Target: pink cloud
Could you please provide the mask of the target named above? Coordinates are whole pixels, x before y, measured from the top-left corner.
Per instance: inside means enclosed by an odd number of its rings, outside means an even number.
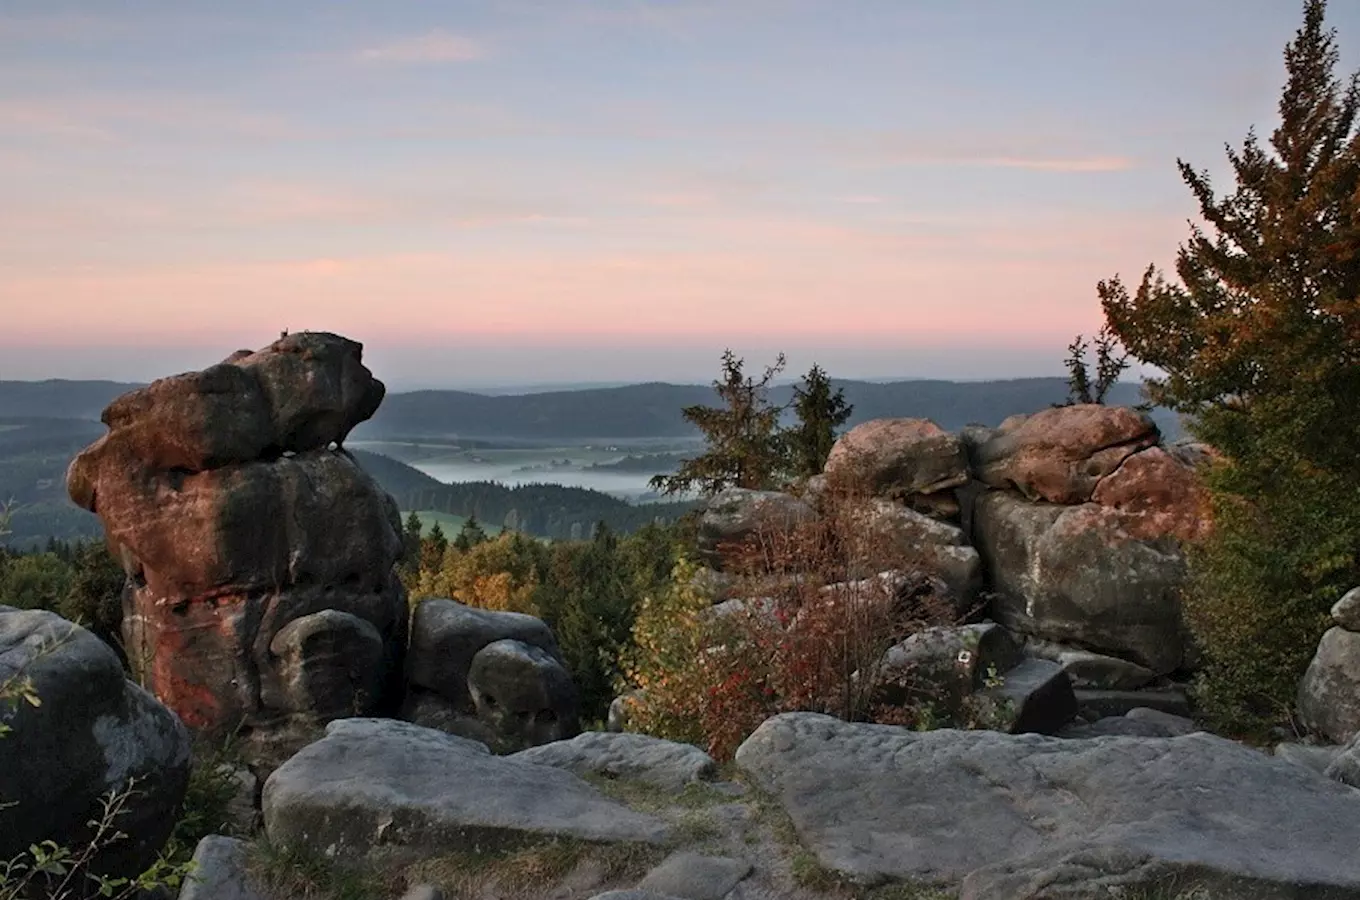
[[[399,39],[363,49],[356,55],[360,61],[372,63],[422,64],[466,62],[482,59],[486,54],[485,48],[471,38],[437,29],[415,37]]]

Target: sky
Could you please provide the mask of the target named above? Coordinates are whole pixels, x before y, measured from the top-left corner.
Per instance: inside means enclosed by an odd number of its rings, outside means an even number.
[[[1195,208],[1175,166],[1180,157],[1226,181],[1223,145],[1274,128],[1284,46],[1302,21],[1294,0],[434,0],[119,0],[0,0],[0,380],[57,377],[144,380],[213,363],[239,347],[263,347],[285,329],[335,331],[365,343],[365,360],[393,388],[621,381],[709,381],[728,346],[757,368],[784,350],[795,373],[817,362],[837,377],[981,378],[1060,374],[1067,341],[1101,324],[1095,283],[1117,273],[1134,280],[1149,263],[1170,266]],[[1333,1],[1328,19],[1339,31],[1345,72],[1360,68],[1360,3]]]

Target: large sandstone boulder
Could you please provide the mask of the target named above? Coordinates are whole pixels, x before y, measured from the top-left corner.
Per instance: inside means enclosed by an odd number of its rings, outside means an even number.
[[[0,860],[8,860],[49,838],[77,852],[89,843],[88,821],[101,817],[101,800],[112,793],[135,790],[113,825],[128,837],[112,843],[93,861],[95,871],[116,876],[135,876],[152,863],[170,833],[187,786],[190,763],[190,735],[176,716],[146,692],[125,678],[118,655],[90,632],[47,611],[21,611],[0,605],[0,686],[27,678],[41,705],[18,702],[12,709],[0,704],[0,720],[13,730],[0,737]]]
[[[868,421],[854,427],[839,438],[832,449],[825,466],[827,481],[856,485],[875,495],[907,501],[914,497],[945,494],[969,481],[968,463],[963,445],[958,436],[945,431],[930,420],[913,418],[890,418]]]
[[[717,764],[706,752],[692,745],[674,742],[642,734],[601,732],[586,732],[574,738],[538,746],[513,755],[512,759],[566,769],[582,776],[590,775],[614,779],[641,781],[664,789],[677,791],[689,784],[712,779],[717,775]]]
[[[1092,501],[1125,513],[1126,529],[1137,538],[1154,539],[1169,535],[1184,541],[1197,541],[1207,534],[1210,524],[1206,495],[1195,469],[1162,447],[1154,446],[1129,455],[1117,469],[1100,480],[1091,495]]]
[[[72,461],[67,486],[74,501],[97,514],[130,579],[124,605],[123,635],[130,663],[142,681],[191,726],[219,734],[239,728],[252,740],[303,731],[338,715],[366,714],[392,707],[399,692],[407,615],[404,592],[392,569],[403,549],[397,504],[339,446],[354,426],[373,414],[385,390],[362,363],[362,346],[334,334],[302,333],[285,337],[259,352],[241,351],[216,367],[159,381],[112,401],[102,416],[110,431]]]
[[[962,883],[960,897],[969,900],[1037,900],[1041,898],[1092,898],[1155,890],[1176,878],[1179,891],[1201,886],[1212,896],[1291,900],[1349,900],[1360,897],[1360,858],[1354,853],[1355,835],[1360,832],[1360,803],[1352,790],[1285,761],[1204,733],[1172,738],[1105,737],[1091,741],[951,729],[919,733],[896,727],[847,723],[825,716],[797,712],[769,719],[737,751],[736,762],[788,811],[799,838],[823,866],[855,880],[872,883],[886,879]]]
[[[323,738],[309,745],[274,772],[265,784],[262,801],[266,835],[275,846],[321,854],[351,864],[361,864],[369,854],[379,850],[386,855],[435,856],[463,850],[493,851],[543,839],[566,838],[597,842],[664,843],[670,829],[659,820],[612,801],[568,770],[490,754],[482,744],[397,720],[347,719],[330,723]]]
[[[1187,655],[1179,594],[1185,575],[1185,561],[1175,539],[1143,540],[1128,532],[1124,513],[1091,503],[1069,506],[1030,502],[1012,492],[992,491],[977,499],[974,510],[976,539],[995,592],[993,615],[1015,631],[1131,660],[1159,675],[1180,669]]]
[[[1016,489],[1030,499],[1069,504],[1088,502],[1100,481],[1118,469],[1130,455],[1158,443],[1159,433],[1151,419],[1131,408],[1086,404],[1047,409],[1031,415],[1010,417],[985,441],[974,447],[975,475],[991,487]]]
[[[709,501],[699,521],[698,540],[700,553],[706,563],[721,572],[725,551],[733,549],[761,533],[782,533],[815,520],[817,515],[812,506],[804,500],[782,492],[727,488]]]
[[[555,637],[543,620],[525,614],[479,609],[446,599],[432,598],[417,602],[412,618],[411,643],[407,659],[408,694],[402,716],[411,722],[482,742],[499,752],[511,752],[576,735],[579,731],[578,699],[575,685],[564,665]]]
[[[1299,686],[1297,701],[1299,718],[1306,728],[1338,744],[1346,743],[1360,731],[1360,634],[1338,626],[1325,632]]]
[[[961,528],[886,499],[869,498],[862,501],[851,501],[845,509],[847,551],[863,573],[874,573],[890,569],[922,572],[939,578],[947,588],[960,612],[969,610],[983,583],[983,567],[978,551],[969,545]]]

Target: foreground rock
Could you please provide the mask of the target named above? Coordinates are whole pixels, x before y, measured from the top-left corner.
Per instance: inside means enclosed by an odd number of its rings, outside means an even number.
[[[979,550],[989,571],[997,597],[993,612],[998,619],[1016,631],[1046,640],[1073,644],[1134,662],[1158,675],[1173,672],[1184,663],[1186,652],[1179,593],[1185,577],[1185,561],[1173,539],[1143,540],[1127,531],[1124,514],[1092,503],[1069,507],[1029,501],[1012,492],[994,491],[980,497],[974,507],[974,524]]]
[[[679,790],[691,783],[712,779],[717,774],[717,765],[709,755],[697,747],[640,734],[600,732],[587,732],[570,740],[560,741],[529,749],[513,755],[512,759],[570,770],[579,775],[596,775],[614,779],[638,780],[667,790]]]
[[[1345,744],[1360,731],[1360,632],[1354,628],[1360,618],[1360,588],[1349,592],[1332,607],[1332,616],[1337,625],[1325,632],[1299,686],[1297,703],[1300,719],[1307,728],[1338,744]]]
[[[564,836],[587,841],[662,843],[669,833],[663,822],[613,802],[567,770],[491,755],[484,745],[396,720],[348,719],[330,723],[324,738],[306,747],[272,774],[262,791],[265,831],[272,843],[356,862],[377,849],[413,856],[434,856],[460,850],[514,848],[535,840]]]
[[[270,900],[252,884],[247,873],[248,844],[244,840],[211,834],[200,841],[193,855],[193,870],[186,880],[178,900]]]
[[[392,569],[403,549],[397,504],[339,447],[354,426],[374,414],[385,388],[362,363],[362,345],[330,333],[291,334],[257,352],[241,351],[209,369],[161,380],[112,401],[102,416],[110,431],[71,462],[67,488],[75,503],[97,514],[129,577],[122,633],[130,662],[142,682],[193,727],[220,734],[237,730],[248,739],[297,746],[306,732],[335,716],[379,712],[397,700],[407,617],[404,592]]]
[[[1353,791],[1285,761],[1204,733],[1161,739],[1109,737],[1088,741],[988,732],[939,731],[920,733],[887,726],[851,724],[816,714],[786,714],[767,721],[739,749],[736,761],[790,813],[800,838],[824,866],[866,883],[896,878],[962,883],[961,897],[976,900],[1104,897],[1117,888],[1149,888],[1175,876],[1210,889],[1210,895],[1298,900],[1347,900],[1360,897],[1360,859],[1353,851],[1360,828],[1360,803]]]
[[[96,872],[128,876],[138,874],[152,862],[168,837],[186,789],[190,763],[190,736],[177,717],[142,689],[125,678],[117,654],[91,633],[47,611],[20,611],[0,605],[0,685],[20,677],[29,679],[41,706],[21,702],[12,710],[0,706],[0,720],[13,730],[0,739],[0,860],[9,860],[33,844],[50,839],[78,851],[89,839],[86,822],[101,815],[100,799],[113,792],[136,790],[113,825],[129,837],[110,846],[95,861]]]

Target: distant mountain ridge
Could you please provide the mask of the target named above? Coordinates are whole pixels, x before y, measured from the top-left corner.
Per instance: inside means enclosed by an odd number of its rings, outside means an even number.
[[[356,439],[374,440],[396,436],[531,440],[535,441],[609,439],[684,439],[697,435],[680,413],[685,406],[714,403],[716,398],[710,385],[655,383],[519,394],[484,394],[446,389],[390,393],[373,419],[355,430]],[[995,425],[1012,414],[1033,412],[1066,399],[1066,379],[1052,377],[983,381],[916,380],[891,382],[835,381],[855,407],[851,425],[873,418],[910,416],[928,418],[950,431],[971,423]],[[111,399],[140,385],[108,381],[49,380],[40,382],[0,381],[0,417],[48,417],[95,419]],[[1123,382],[1113,386],[1108,401],[1129,406],[1142,401],[1140,384]],[[1160,409],[1153,414],[1168,438],[1180,437],[1181,429],[1174,415]],[[773,387],[770,399],[781,405],[792,397],[792,385]]]

